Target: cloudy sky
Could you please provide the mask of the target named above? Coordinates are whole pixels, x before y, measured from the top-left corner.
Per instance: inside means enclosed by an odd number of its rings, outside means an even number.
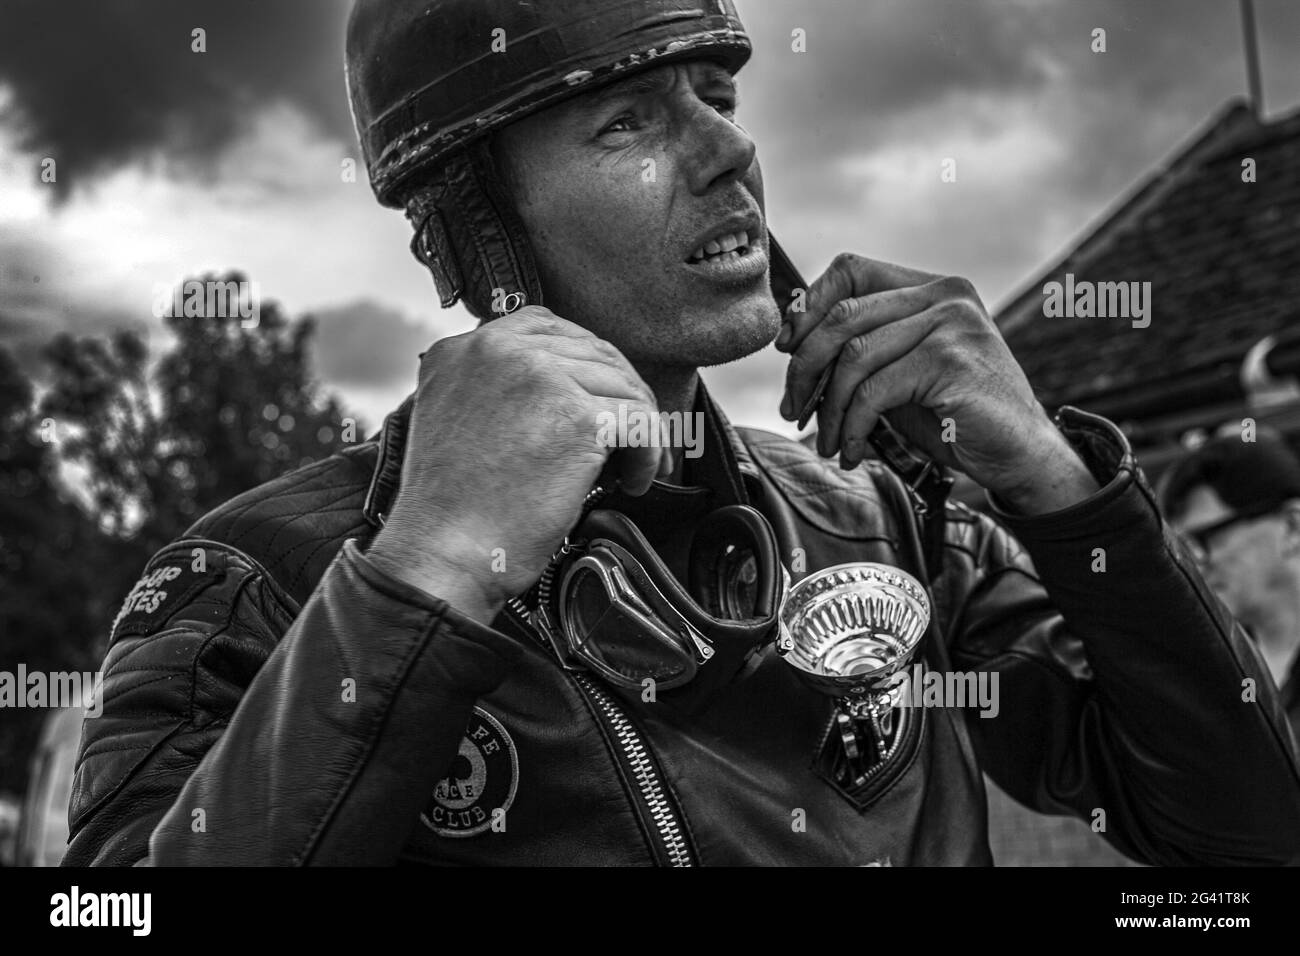
[[[377,206],[364,180],[341,182],[341,162],[358,156],[346,103],[341,56],[346,0],[6,0],[0,7],[0,341],[27,360],[57,330],[97,333],[128,325],[162,337],[149,309],[154,285],[209,270],[242,269],[294,316],[310,312],[319,320],[317,367],[321,381],[371,426],[413,386],[416,356],[431,341],[474,325],[463,309],[439,310],[430,278],[407,252],[408,228],[401,214]],[[994,309],[1246,86],[1237,0],[738,0],[756,52],[742,74],[740,120],[760,144],[772,227],[809,279],[842,250],[970,277]],[[1258,0],[1266,116],[1300,109],[1300,5],[1290,0]],[[705,375],[733,420],[791,432],[777,414],[785,363],[772,349]],[[207,53],[190,52],[190,30],[206,29]],[[57,182],[40,182],[41,160],[57,162]],[[1105,54],[1091,52],[1092,30],[1107,30]],[[940,181],[945,158],[957,160],[957,182]],[[805,30],[807,52],[792,52],[791,32]]]

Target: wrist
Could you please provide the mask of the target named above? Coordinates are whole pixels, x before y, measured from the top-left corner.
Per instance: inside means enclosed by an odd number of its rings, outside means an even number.
[[[480,624],[489,625],[504,606],[505,597],[496,593],[481,577],[443,553],[428,553],[427,548],[415,548],[398,534],[388,532],[391,523],[377,535],[366,552],[367,557],[384,573],[422,591],[434,599],[441,600]],[[426,536],[425,541],[438,540],[445,546],[445,540]]]
[[[1026,467],[1019,469],[1016,480],[988,490],[1012,512],[1025,516],[1046,514],[1066,509],[1096,494],[1100,489],[1100,484],[1066,437],[1049,421],[1047,428],[1041,432],[1025,456]]]

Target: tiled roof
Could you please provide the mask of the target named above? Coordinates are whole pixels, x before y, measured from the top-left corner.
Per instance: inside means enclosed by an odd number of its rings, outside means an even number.
[[[1268,124],[1260,123],[1245,104],[1233,101],[1191,143],[1119,203],[1066,258],[1034,279],[995,319],[1046,407],[1075,403],[1110,416],[1139,418],[1240,397],[1239,368],[1246,351],[1266,334],[1276,333],[1280,343],[1274,354],[1300,355],[1300,112]],[[1054,280],[1064,283],[1067,272],[1078,282],[1151,282],[1150,326],[1136,329],[1126,318],[1045,317],[1043,285]],[[1243,159],[1254,159],[1256,182],[1243,182]]]

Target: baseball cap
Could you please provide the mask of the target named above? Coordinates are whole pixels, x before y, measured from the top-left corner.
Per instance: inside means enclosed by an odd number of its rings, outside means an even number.
[[[1237,435],[1212,438],[1175,465],[1162,485],[1159,502],[1166,514],[1177,515],[1192,489],[1202,485],[1210,487],[1225,504],[1237,512],[1266,513],[1293,498],[1300,498],[1300,460],[1280,435],[1271,431],[1259,431],[1255,441],[1244,441]]]

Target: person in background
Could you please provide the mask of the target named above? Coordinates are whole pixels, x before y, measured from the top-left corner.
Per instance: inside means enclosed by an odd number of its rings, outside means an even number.
[[[1207,583],[1252,636],[1282,697],[1294,737],[1300,737],[1300,460],[1278,434],[1260,431],[1253,442],[1234,434],[1213,438],[1174,465],[1161,485],[1161,505],[1173,527],[1183,536],[1203,570]]]

